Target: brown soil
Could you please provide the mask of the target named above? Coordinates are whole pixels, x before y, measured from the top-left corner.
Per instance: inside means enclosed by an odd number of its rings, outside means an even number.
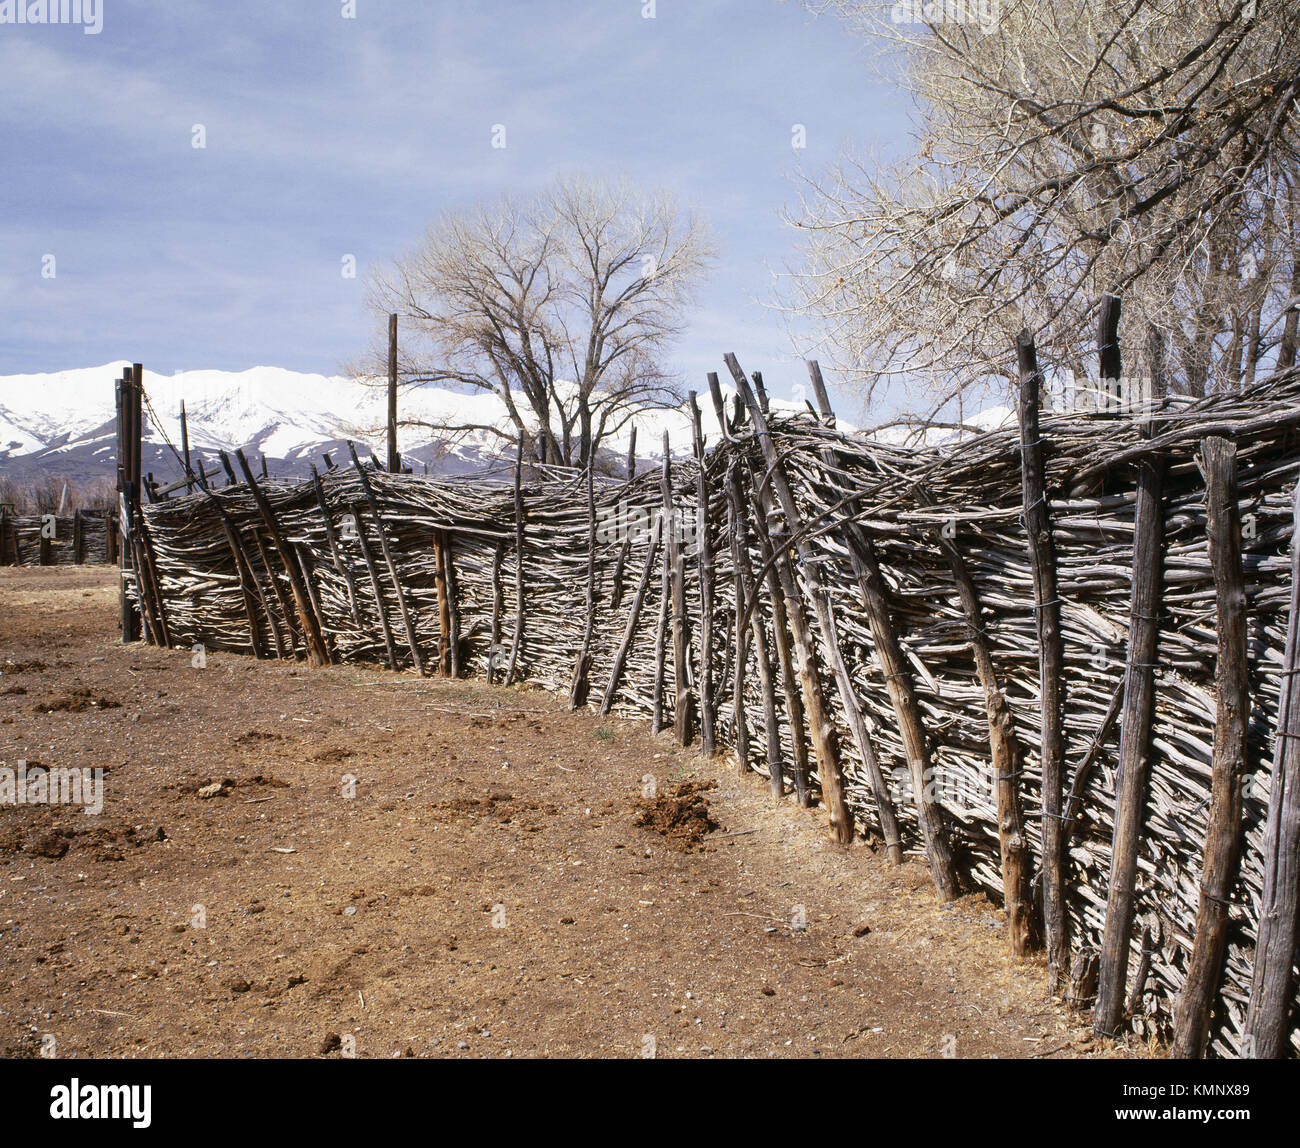
[[[823,812],[772,803],[762,780],[651,737],[642,723],[569,712],[545,693],[338,666],[324,671],[209,652],[205,670],[193,667],[190,653],[116,644],[113,571],[0,569],[4,630],[0,667],[29,694],[0,696],[0,762],[103,768],[105,810],[91,817],[70,806],[0,805],[0,1054],[75,1056],[639,1056],[653,1048],[657,1056],[1072,1056],[1097,1054],[1078,1019],[1046,1002],[1043,967],[1007,955],[1003,916],[980,896],[940,905],[922,863],[890,868],[864,844],[845,849],[828,842]],[[55,705],[77,697],[120,705]]]

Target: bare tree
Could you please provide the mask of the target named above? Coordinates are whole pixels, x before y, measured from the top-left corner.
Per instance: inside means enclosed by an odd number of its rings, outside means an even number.
[[[505,406],[512,428],[472,427],[534,444],[541,462],[585,467],[604,441],[642,407],[676,405],[682,396],[663,365],[663,354],[682,327],[684,313],[715,254],[706,226],[695,214],[681,210],[668,192],[642,193],[626,181],[562,178],[533,198],[509,197],[465,211],[447,211],[431,224],[421,245],[372,278],[369,299],[376,313],[403,316],[399,374],[402,385],[442,384],[494,392]]]
[[[1009,372],[1009,338],[1025,323],[1037,329],[1046,367],[1088,375],[1079,353],[1103,293],[1123,296],[1125,361],[1140,364],[1153,326],[1162,336],[1166,372],[1173,387],[1192,393],[1248,383],[1267,360],[1284,367],[1295,360],[1297,271],[1297,98],[1300,94],[1300,8],[1277,0],[946,0],[827,0],[812,6],[834,12],[884,47],[918,109],[913,153],[887,170],[848,158],[809,185],[801,210],[791,221],[806,234],[806,263],[794,272],[794,306],[820,316],[838,365],[862,378],[869,393],[881,380],[921,382],[930,418],[957,407],[962,394]]]

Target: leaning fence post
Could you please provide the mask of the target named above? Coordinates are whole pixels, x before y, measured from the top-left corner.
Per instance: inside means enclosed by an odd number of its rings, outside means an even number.
[[[712,661],[713,655],[714,560],[711,544],[707,467],[701,418],[696,392],[692,391],[690,397],[693,429],[694,451],[697,464],[697,518],[695,531],[701,614],[698,683],[700,709],[701,753],[710,758],[715,752],[715,716]]]
[[[773,642],[787,714],[792,746],[793,786],[797,804],[803,808],[811,804],[808,741],[805,732],[807,726],[800,677],[795,668],[792,631],[784,588],[784,573],[789,563],[788,556],[778,551],[769,534],[766,515],[757,492],[753,490],[751,481],[750,502],[753,512],[752,522],[765,570],[764,580],[772,613]],[[780,746],[779,737],[769,745],[769,767],[774,753],[779,760]],[[759,613],[756,609],[754,613],[761,625]]]
[[[348,448],[358,475],[372,515],[375,521],[383,555],[392,581],[405,633],[415,668],[422,677],[427,674],[416,636],[416,626],[407,603],[399,573],[393,557],[375,494],[365,469],[358,459],[354,444],[349,441]]]
[[[900,865],[903,858],[901,836],[894,806],[838,637],[834,609],[827,608],[823,628],[834,677],[849,726],[865,767],[889,861]],[[855,520],[860,503],[855,499],[846,504],[842,527],[848,543],[855,574],[861,578],[863,571],[857,551],[871,548],[871,542]],[[918,809],[927,802],[919,817],[933,869],[936,857],[946,851],[946,845],[940,842],[937,855],[931,844],[937,826],[943,825],[924,787],[918,787]],[[817,360],[808,360],[806,364],[818,401],[821,422],[828,429],[834,429],[836,420]],[[821,448],[820,457],[829,469],[836,465],[836,453],[833,447]],[[955,873],[941,884],[941,891],[951,899],[957,892]],[[940,858],[936,873],[945,868]],[[887,678],[892,686],[895,679],[892,675]],[[919,727],[919,714],[914,718]]]
[[[1246,1056],[1262,1059],[1281,1059],[1289,1042],[1289,1018],[1294,1001],[1292,971],[1297,935],[1297,904],[1300,893],[1300,632],[1300,485],[1297,485],[1293,506],[1290,603],[1271,779],[1269,808],[1262,853],[1264,882],[1260,905],[1250,999],[1245,1020]]]
[[[827,808],[833,835],[840,844],[849,844],[853,836],[853,821],[847,803],[835,727],[820,683],[814,640],[798,597],[797,585],[787,563],[783,568],[782,581],[795,642],[799,652],[799,669],[805,704],[818,762],[823,800]],[[800,516],[764,413],[734,355],[729,353],[723,358],[751,412],[774,492],[787,528],[792,534],[800,528]],[[801,541],[797,545],[803,562],[803,573],[824,640],[829,648],[834,648],[835,639],[828,598],[808,545]],[[759,496],[766,501],[771,499],[765,492]]]
[[[1034,339],[1026,328],[1016,338],[1019,378],[1019,420],[1023,509],[1035,594],[1034,608],[1039,647],[1039,670],[1041,794],[1041,825],[1044,925],[1048,958],[1049,992],[1059,994],[1063,977],[1069,972],[1069,937],[1064,885],[1065,860],[1062,809],[1064,783],[1063,678],[1063,641],[1061,632],[1055,546],[1048,508],[1039,412],[1042,377],[1038,367]]]
[[[918,820],[933,881],[944,900],[952,900],[961,894],[943,809],[935,798],[932,757],[907,663],[891,617],[884,584],[871,538],[862,531],[850,529],[846,535],[861,596],[869,618],[871,635],[902,738],[912,784]]]
[[[255,481],[242,448],[235,453],[241,469],[288,576],[296,610],[301,626],[305,645],[312,665],[321,666],[328,664],[330,659],[324,640],[319,619],[315,617],[308,592],[268,500]],[[275,577],[267,567],[273,582]]]
[[[949,562],[967,626],[976,673],[983,692],[998,821],[1000,865],[1012,952],[1021,957],[1041,947],[1041,921],[1032,897],[1032,857],[1025,831],[1021,799],[1023,750],[1015,730],[1011,711],[1000,685],[984,625],[983,609],[973,580],[959,549],[940,532],[937,543]]]
[[[622,639],[614,658],[608,683],[598,711],[604,716],[611,711],[627,658],[633,643],[641,612],[653,572],[659,545],[659,530],[651,529],[643,569],[631,604]]]
[[[1148,793],[1154,701],[1154,679],[1162,588],[1162,559],[1164,516],[1162,503],[1164,460],[1157,452],[1140,459],[1138,467],[1130,620],[1115,799],[1111,865],[1104,938],[1099,961],[1099,993],[1092,1024],[1097,1035],[1114,1036],[1122,1019],[1132,932],[1137,856]],[[1150,416],[1144,417],[1143,437],[1152,435]]]

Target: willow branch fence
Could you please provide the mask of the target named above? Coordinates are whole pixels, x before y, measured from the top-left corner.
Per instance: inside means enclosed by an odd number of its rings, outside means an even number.
[[[397,670],[539,684],[581,706],[645,718],[683,743],[733,751],[740,768],[766,775],[774,793],[824,805],[839,840],[864,835],[890,859],[924,856],[942,897],[980,889],[1007,905],[1009,945],[1023,955],[1046,946],[1054,988],[1110,1035],[1126,1028],[1172,1040],[1178,1055],[1277,1056],[1300,1048],[1292,1016],[1300,790],[1294,493],[1300,472],[1300,371],[1282,374],[1241,394],[1151,407],[1139,418],[1040,412],[1032,345],[1022,347],[1021,424],[941,447],[903,449],[837,430],[816,371],[820,414],[775,418],[732,355],[726,360],[742,400],[728,411],[714,375],[710,391],[725,434],[708,452],[697,427],[695,456],[625,479],[530,474],[518,461],[513,482],[388,474],[354,463],[295,485],[246,481],[143,506],[141,561],[125,574],[150,641],[271,657],[382,663]]]
[[[117,563],[117,522],[115,513],[77,510],[72,515],[13,515],[6,509],[0,509],[0,566],[111,565]]]

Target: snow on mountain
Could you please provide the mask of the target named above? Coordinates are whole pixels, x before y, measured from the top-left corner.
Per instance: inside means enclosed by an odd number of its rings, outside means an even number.
[[[299,476],[327,450],[346,461],[345,440],[352,439],[383,455],[387,388],[350,379],[262,366],[242,371],[193,370],[164,375],[145,370],[144,385],[157,426],[147,407],[143,465],[163,482],[178,477],[181,471],[166,441],[180,446],[180,403],[185,402],[191,449],[210,471],[218,466],[217,451],[243,448],[252,460],[264,455],[274,475]],[[11,473],[43,471],[82,478],[112,473],[115,457],[113,382],[128,364],[116,362],[97,367],[40,374],[0,376],[0,466]],[[417,470],[427,463],[431,473],[465,473],[480,470],[502,454],[509,441],[492,431],[512,432],[505,405],[496,394],[425,387],[401,391],[398,417],[421,424],[399,428],[399,450]],[[665,429],[674,455],[689,454],[693,444],[688,406],[675,410],[645,410],[635,417],[638,457],[659,458]],[[603,446],[615,457],[626,457],[631,431],[631,422],[607,437]],[[717,441],[719,429],[707,394],[701,401],[706,441]],[[802,404],[772,400],[777,412],[803,410]],[[735,389],[724,388],[729,409]]]

